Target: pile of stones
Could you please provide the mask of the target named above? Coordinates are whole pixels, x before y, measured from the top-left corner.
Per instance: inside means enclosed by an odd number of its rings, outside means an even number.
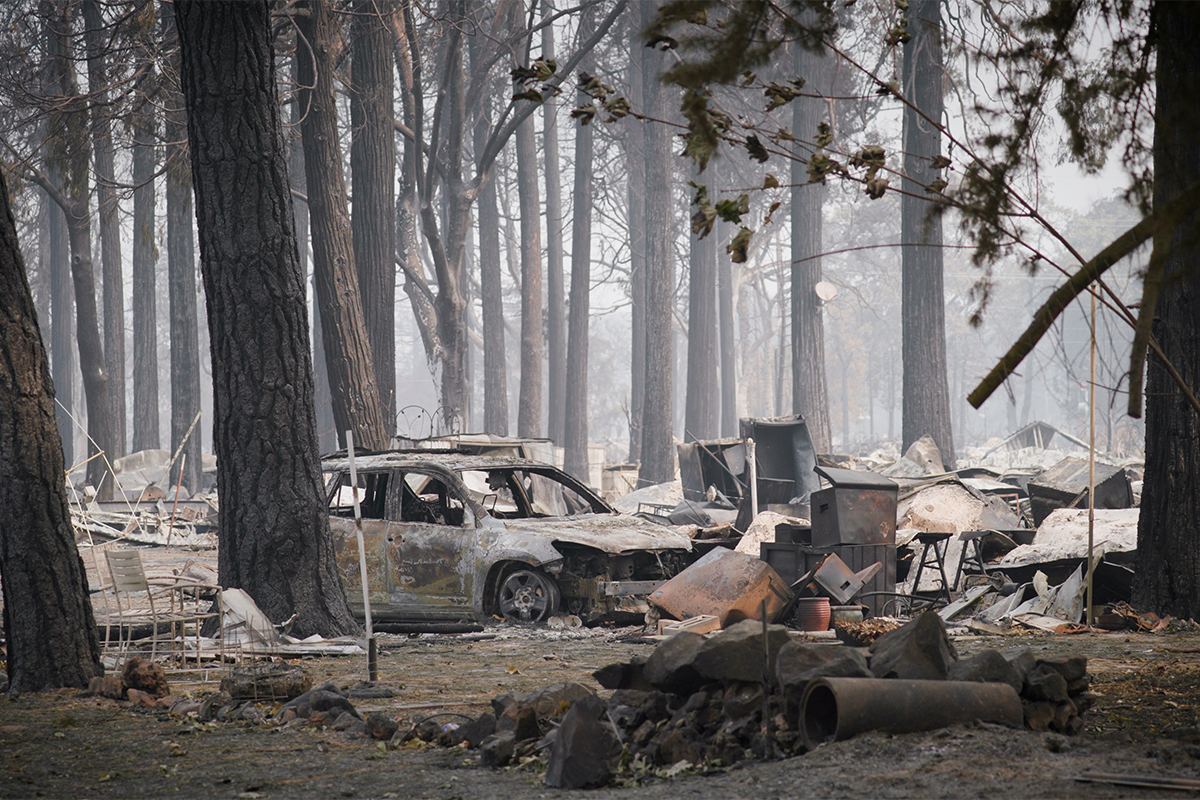
[[[608,784],[620,769],[681,764],[727,766],[746,758],[771,758],[802,753],[805,749],[798,728],[799,703],[810,683],[820,678],[881,678],[996,682],[1010,684],[1020,697],[1026,726],[1034,730],[1076,734],[1083,728],[1081,716],[1093,703],[1084,656],[1039,659],[1027,648],[985,651],[967,660],[960,660],[939,616],[930,612],[877,639],[869,649],[799,642],[786,627],[747,620],[709,637],[683,632],[661,642],[648,657],[608,666],[595,673],[596,680],[612,693],[602,698],[580,684],[561,684],[523,695],[502,695],[492,700],[492,710],[465,725],[418,725],[398,738],[417,738],[447,746],[478,748],[483,766],[503,766],[537,756],[547,765],[546,784],[556,788],[579,788]]]

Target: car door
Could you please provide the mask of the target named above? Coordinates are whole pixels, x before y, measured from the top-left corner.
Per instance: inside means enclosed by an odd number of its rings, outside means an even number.
[[[452,478],[433,470],[409,468],[398,474],[397,488],[400,492],[398,522],[389,528],[388,554],[389,572],[393,579],[389,592],[389,602],[402,616],[417,619],[460,619],[473,616],[471,601],[475,575],[474,543],[476,520]]]
[[[391,472],[384,469],[357,471],[357,496],[359,505],[370,602],[374,617],[385,618],[389,615],[390,587],[394,581],[387,551],[388,540],[392,537],[391,528],[396,527],[394,508],[399,503]],[[361,618],[364,608],[357,538],[358,527],[354,518],[354,491],[348,470],[335,476],[329,490],[329,511],[331,528],[334,534],[338,567],[351,609]]]

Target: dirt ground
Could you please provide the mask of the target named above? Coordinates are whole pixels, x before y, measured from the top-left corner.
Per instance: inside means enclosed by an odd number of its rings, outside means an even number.
[[[276,727],[257,723],[205,723],[69,691],[0,701],[0,798],[153,797],[242,798],[375,797],[432,798],[506,798],[587,796],[591,798],[773,798],[780,797],[883,798],[1154,797],[1181,793],[1078,781],[1080,774],[1094,772],[1200,779],[1200,733],[1196,730],[1200,692],[1200,634],[1119,634],[956,637],[961,658],[990,647],[1030,646],[1039,654],[1087,654],[1099,703],[1085,715],[1085,732],[1074,738],[980,725],[909,735],[868,734],[778,762],[745,762],[727,771],[652,778],[580,793],[547,789],[535,768],[482,769],[473,750],[435,748],[389,750],[367,739],[327,730]],[[497,693],[528,691],[572,679],[599,689],[590,675],[596,668],[651,651],[636,629],[564,631],[498,625],[476,635],[380,636],[379,682],[400,690],[395,698],[353,701],[360,712],[384,712],[409,726],[428,716],[479,715]],[[316,681],[348,686],[366,678],[365,657],[300,660]],[[217,689],[215,684],[174,684],[172,693],[202,696]]]

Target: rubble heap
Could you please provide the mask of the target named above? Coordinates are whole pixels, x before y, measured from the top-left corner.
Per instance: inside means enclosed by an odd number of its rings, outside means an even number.
[[[851,678],[874,679],[849,686],[918,684],[928,681],[980,682],[1010,698],[1008,713],[967,718],[1020,723],[1033,730],[1075,734],[1083,728],[1081,716],[1093,703],[1084,656],[1039,659],[1027,648],[984,652],[961,662],[940,618],[930,612],[877,639],[869,649],[798,642],[785,627],[747,620],[709,637],[683,632],[661,642],[648,658],[610,665],[594,673],[598,682],[613,693],[604,699],[579,684],[559,684],[529,694],[497,696],[490,711],[467,724],[417,726],[400,738],[416,738],[442,745],[478,748],[484,766],[501,766],[539,755],[547,765],[546,784],[558,788],[580,788],[608,783],[620,768],[633,774],[659,766],[726,766],[748,758],[770,758],[803,753],[807,749],[800,731],[807,691],[821,679]],[[875,728],[889,730],[887,707],[878,709],[883,721]]]

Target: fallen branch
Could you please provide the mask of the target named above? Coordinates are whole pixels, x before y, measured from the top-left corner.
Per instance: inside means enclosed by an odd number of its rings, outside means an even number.
[[[973,408],[979,408],[1016,369],[1063,311],[1111,267],[1135,250],[1162,229],[1169,230],[1182,223],[1185,218],[1200,208],[1200,182],[1140,221],[1087,262],[1048,298],[1037,311],[1028,327],[989,373],[967,397]],[[1144,304],[1140,314],[1153,316],[1153,307],[1147,309]],[[1152,302],[1158,295],[1152,291]]]

